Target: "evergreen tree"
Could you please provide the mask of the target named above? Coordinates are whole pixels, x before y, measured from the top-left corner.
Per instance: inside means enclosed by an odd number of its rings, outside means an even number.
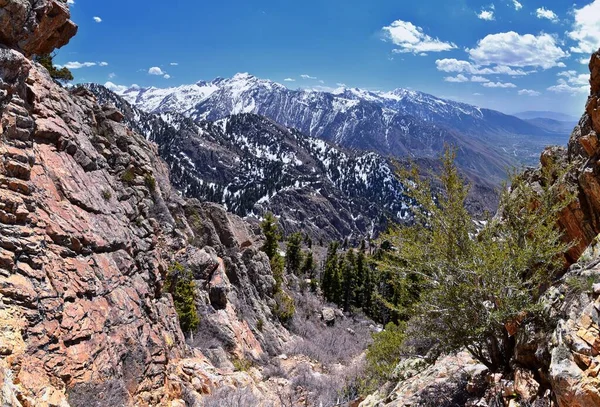
[[[314,278],[315,265],[312,251],[308,251],[304,257],[304,260],[301,271],[301,274],[305,277],[312,279]]]
[[[327,301],[334,302],[336,295],[336,290],[339,283],[335,280],[339,278],[338,269],[338,242],[334,242],[330,244],[328,251],[325,265],[322,278],[322,284],[321,284],[323,293]]]
[[[264,235],[266,239],[262,249],[266,254],[272,260],[278,252],[278,242],[281,237],[278,225],[277,220],[273,214],[269,212],[266,214],[264,219],[261,224],[261,228]]]
[[[53,60],[53,56],[50,54],[42,54],[34,57],[34,61],[35,61],[45,67],[48,71],[52,79],[63,82],[67,82],[73,80],[73,76],[71,72],[68,68],[64,67],[59,69],[54,65]]]
[[[195,284],[193,280],[193,276],[190,270],[185,269],[183,265],[177,263],[169,269],[164,289],[171,294],[179,320],[180,326],[183,332],[193,332],[198,326],[200,321],[197,312],[195,301],[196,297],[195,290]]]
[[[435,193],[428,182],[421,179],[416,169],[403,175],[402,179],[410,179],[413,185],[407,192],[420,205],[415,208],[415,223],[408,227],[396,227],[385,237],[394,249],[384,253],[384,261],[379,264],[389,274],[396,298],[391,301],[412,319],[411,325],[419,327],[419,337],[435,342],[442,352],[450,353],[465,348],[492,372],[509,371],[513,363],[515,340],[509,328],[522,323],[524,318],[543,317],[538,301],[539,296],[563,266],[563,255],[572,245],[562,240],[562,234],[557,225],[558,214],[571,203],[575,195],[562,183],[569,169],[550,165],[543,168],[543,172],[534,185],[524,177],[512,176],[510,188],[504,188],[500,201],[499,216],[491,219],[478,231],[465,205],[469,188],[461,178],[454,163],[455,154],[448,150],[443,158],[443,170],[440,179],[441,193]]]
[[[367,286],[367,277],[368,273],[366,261],[365,248],[364,239],[361,244],[361,247],[356,256],[356,287],[355,294],[353,300],[354,305],[358,308],[364,308],[365,304],[365,300],[367,296],[367,290],[371,289]]]
[[[303,239],[301,233],[293,233],[288,239],[286,250],[286,256],[285,260],[286,266],[288,272],[295,275],[299,275],[302,264],[302,241]]]
[[[349,312],[351,304],[356,292],[356,260],[353,249],[351,249],[346,252],[345,258],[343,262],[343,273],[341,277],[342,279],[342,289],[343,293],[342,304],[344,311]]]

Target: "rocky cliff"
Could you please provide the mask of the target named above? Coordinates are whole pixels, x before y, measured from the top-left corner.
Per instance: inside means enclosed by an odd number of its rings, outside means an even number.
[[[164,294],[163,286],[171,265],[180,263],[195,275],[202,330],[214,341],[209,345],[215,355],[224,349],[230,354],[259,360],[266,353],[276,354],[288,334],[271,315],[269,306],[275,284],[266,255],[257,249],[259,239],[251,227],[219,206],[184,200],[171,186],[167,168],[157,155],[157,148],[122,124],[123,115],[113,107],[100,107],[92,93],[82,88],[69,91],[52,81],[46,70],[26,57],[50,51],[67,43],[76,30],[65,2],[56,0],[1,0],[0,7],[0,399],[2,406],[63,406],[182,405],[212,391],[215,384],[253,382],[247,374],[221,368],[198,341],[198,336],[188,345],[180,329],[171,294]]]

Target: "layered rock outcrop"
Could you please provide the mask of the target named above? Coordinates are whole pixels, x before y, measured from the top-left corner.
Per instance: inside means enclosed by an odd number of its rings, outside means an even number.
[[[76,31],[65,2],[45,0],[0,0],[0,402],[13,406],[151,406],[184,405],[183,397],[196,400],[222,383],[253,382],[249,374],[218,369],[208,357],[223,349],[240,358],[261,358],[266,353],[276,353],[288,337],[271,313],[269,303],[275,284],[267,257],[258,250],[259,239],[251,227],[219,206],[184,200],[170,185],[167,167],[159,158],[156,147],[123,125],[123,115],[111,106],[99,107],[93,94],[82,88],[69,91],[55,83],[44,68],[30,61],[27,56],[51,51],[67,42]],[[171,265],[179,262],[194,273],[202,327],[214,343],[209,345],[196,335],[189,345],[181,331],[171,296],[162,289]]]
[[[77,27],[70,19],[70,15],[67,3],[63,0],[0,0],[0,43],[17,50],[28,56],[48,53],[67,44],[77,31]]]

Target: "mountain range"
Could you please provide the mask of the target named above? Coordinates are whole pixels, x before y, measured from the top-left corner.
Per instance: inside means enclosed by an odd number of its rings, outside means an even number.
[[[168,164],[172,182],[185,196],[223,204],[228,210],[241,216],[259,218],[269,210],[279,216],[279,223],[286,234],[301,231],[316,239],[327,241],[349,237],[371,236],[384,229],[389,219],[401,222],[409,217],[411,200],[403,194],[404,188],[394,175],[394,164],[376,153],[352,151],[320,139],[308,137],[296,130],[284,127],[265,117],[249,113],[236,114],[216,121],[194,120],[174,112],[146,113],[101,85],[85,85],[97,98],[100,103],[113,105],[124,114],[124,120],[131,129],[157,144],[159,154]]]
[[[496,186],[505,176],[507,167],[535,164],[539,157],[539,151],[548,144],[566,144],[569,132],[561,128],[528,121],[499,112],[441,98],[413,90],[397,89],[390,92],[369,91],[356,88],[340,88],[330,92],[300,89],[292,90],[280,84],[243,73],[229,78],[218,78],[209,82],[201,81],[194,84],[165,89],[134,86],[126,89],[109,84],[123,98],[147,112],[159,113],[176,112],[193,119],[215,121],[233,114],[252,113],[264,116],[282,125],[296,129],[307,135],[323,139],[348,148],[374,151],[384,156],[420,158],[437,158],[447,144],[457,147],[457,163],[475,182]]]

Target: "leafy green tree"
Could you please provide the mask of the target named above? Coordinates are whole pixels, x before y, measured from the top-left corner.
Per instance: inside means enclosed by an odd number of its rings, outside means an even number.
[[[437,343],[442,351],[450,352],[465,348],[492,371],[509,370],[515,344],[512,330],[526,317],[538,311],[537,298],[562,266],[563,253],[571,246],[562,240],[562,235],[557,226],[558,213],[573,200],[573,194],[553,181],[564,176],[567,169],[547,168],[537,182],[528,181],[523,177],[512,175],[510,188],[505,187],[501,195],[499,216],[489,219],[485,225],[478,229],[474,220],[464,207],[469,188],[459,174],[454,162],[455,154],[449,150],[443,156],[443,171],[438,181],[440,187],[435,190],[429,181],[421,179],[416,169],[401,172],[402,178],[412,180],[408,193],[420,206],[415,211],[415,224],[408,227],[395,227],[383,238],[390,243],[391,250],[384,252],[379,267],[385,272],[389,272],[396,293],[401,295],[393,303],[403,315],[412,315],[412,322],[418,326],[419,334]]]
[[[292,274],[299,275],[302,264],[302,245],[303,237],[301,233],[293,233],[288,239],[286,250],[286,255],[285,259],[287,271]]]
[[[196,296],[195,291],[195,285],[191,271],[187,269],[179,263],[175,263],[169,270],[166,279],[165,290],[172,295],[172,296],[179,319],[180,326],[183,332],[192,332],[196,330],[200,322],[195,303]]]
[[[43,66],[47,69],[52,79],[59,81],[64,82],[72,81],[74,79],[72,73],[68,68],[64,67],[59,69],[54,65],[53,60],[53,56],[50,54],[42,54],[34,57],[34,60]]]
[[[281,234],[280,234],[277,220],[273,214],[269,212],[266,214],[264,219],[261,223],[261,228],[264,235],[266,239],[262,249],[267,255],[269,259],[273,259],[278,252],[279,247],[278,243],[281,238]]]
[[[275,293],[281,290],[283,285],[284,279],[285,262],[283,257],[278,253],[277,252],[273,258],[270,261],[271,268],[275,282]]]

